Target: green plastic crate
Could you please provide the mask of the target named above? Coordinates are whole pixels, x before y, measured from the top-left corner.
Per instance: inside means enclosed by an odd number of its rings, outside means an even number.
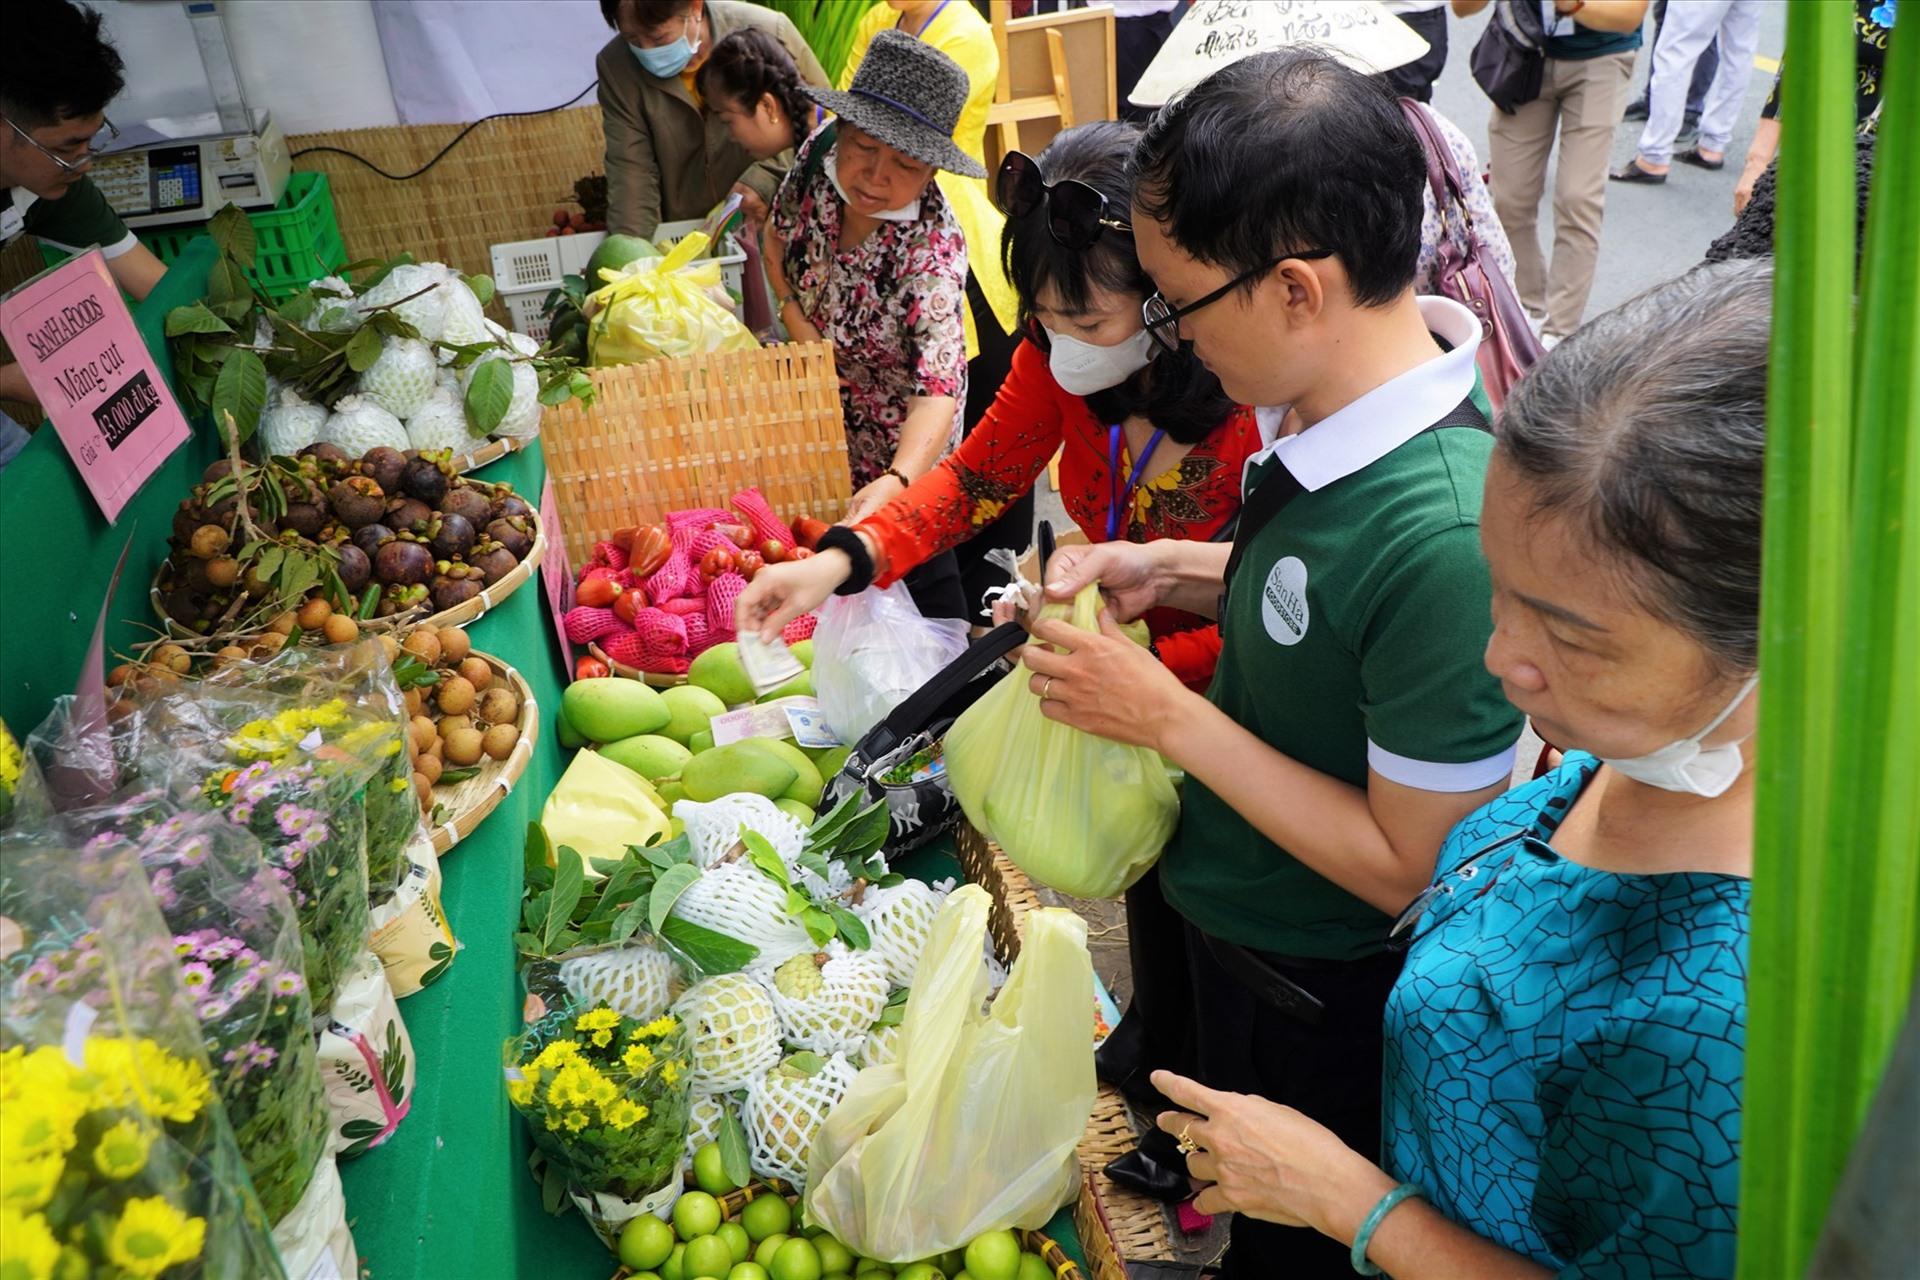
[[[256,232],[256,262],[251,275],[256,284],[278,302],[318,279],[334,272],[347,261],[326,173],[299,172],[291,175],[286,190],[273,208],[249,215]],[[205,234],[205,223],[142,229],[135,235],[164,264],[170,265],[184,253],[188,245]],[[41,241],[42,263],[52,267],[70,256],[64,251]]]

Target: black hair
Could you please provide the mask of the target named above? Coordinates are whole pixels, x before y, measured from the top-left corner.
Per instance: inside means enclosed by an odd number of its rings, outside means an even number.
[[[1044,351],[1048,340],[1032,315],[1041,290],[1050,284],[1064,310],[1084,309],[1096,288],[1144,298],[1154,289],[1136,257],[1131,235],[1106,227],[1086,250],[1074,251],[1061,246],[1048,229],[1045,203],[1021,219],[1008,218],[1001,240],[1005,272],[1018,293],[1021,323],[1032,341]],[[1119,385],[1084,397],[1102,422],[1115,423],[1137,412],[1179,444],[1194,445],[1220,426],[1235,404],[1187,346],[1176,353],[1160,351],[1152,362]],[[1124,221],[1132,199],[1129,157],[1141,131],[1132,123],[1101,122],[1059,132],[1035,161],[1048,184],[1071,179],[1086,183],[1107,198],[1110,216]]]
[[[102,18],[97,11],[62,0],[12,0],[5,20],[6,38],[0,41],[0,112],[26,131],[102,112],[123,87],[124,63],[115,49],[101,34]]]
[[[1497,455],[1525,481],[1535,512],[1554,512],[1582,523],[1597,547],[1620,565],[1638,597],[1651,612],[1690,634],[1728,675],[1757,670],[1761,559],[1762,489],[1772,286],[1772,262],[1760,259],[1699,267],[1588,323],[1552,350],[1517,383],[1496,421]]]
[[[1237,275],[1260,270],[1278,254],[1324,248],[1338,256],[1357,304],[1378,307],[1399,298],[1413,283],[1420,244],[1426,169],[1423,149],[1389,87],[1316,50],[1297,48],[1250,55],[1217,71],[1153,117],[1135,150],[1135,209],[1162,225],[1184,253]]]
[[[691,0],[632,0],[636,25],[643,27],[654,27],[688,13],[691,7]],[[617,30],[619,13],[623,0],[600,0],[600,9],[608,26]]]
[[[717,43],[695,77],[701,95],[708,100],[725,99],[751,112],[764,94],[771,94],[786,114],[793,129],[796,143],[807,135],[806,122],[812,118],[813,103],[801,90],[801,77],[793,58],[779,39],[764,31],[750,26],[736,30]]]

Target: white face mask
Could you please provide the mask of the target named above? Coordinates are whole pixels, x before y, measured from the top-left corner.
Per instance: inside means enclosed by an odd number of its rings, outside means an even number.
[[[1739,708],[1758,683],[1758,675],[1750,677],[1728,705],[1707,726],[1695,734],[1636,758],[1603,760],[1609,766],[1640,783],[1670,792],[1692,794],[1706,798],[1718,797],[1728,790],[1740,775],[1743,761],[1739,743],[1745,738],[1709,747],[1701,746],[1701,740],[1714,731]]]
[[[921,207],[921,197],[916,197],[909,204],[897,209],[885,210],[869,215],[879,221],[903,223],[916,221],[920,217]],[[851,205],[851,201],[840,181],[837,172],[837,151],[830,150],[823,160],[823,169],[843,202]]]
[[[1150,333],[1144,328],[1114,346],[1098,346],[1043,327],[1050,344],[1049,367],[1057,384],[1070,394],[1084,396],[1117,386],[1153,360],[1156,345]]]

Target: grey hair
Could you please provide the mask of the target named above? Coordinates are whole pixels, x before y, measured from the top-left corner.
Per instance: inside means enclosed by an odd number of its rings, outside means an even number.
[[[1536,512],[1550,512],[1582,522],[1653,614],[1689,633],[1724,671],[1743,674],[1757,670],[1765,420],[1773,269],[1770,260],[1706,265],[1650,290],[1586,325],[1545,356],[1514,388],[1496,423],[1499,457],[1528,483]]]

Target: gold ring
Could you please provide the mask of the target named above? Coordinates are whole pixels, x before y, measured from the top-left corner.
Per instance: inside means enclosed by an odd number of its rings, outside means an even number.
[[[1049,700],[1051,685],[1057,677],[1049,676],[1045,677],[1040,696],[1042,701]]]
[[[1183,1127],[1178,1137],[1176,1146],[1178,1151],[1184,1155],[1191,1155],[1197,1153],[1200,1149],[1199,1145],[1190,1136],[1191,1124]]]

